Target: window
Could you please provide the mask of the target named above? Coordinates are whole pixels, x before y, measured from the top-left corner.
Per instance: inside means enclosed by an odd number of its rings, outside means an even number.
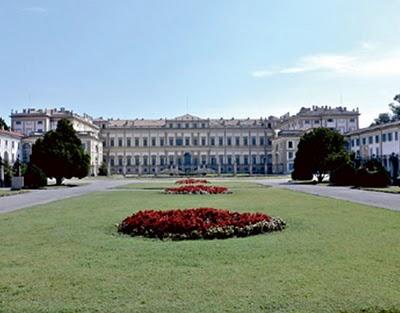
[[[145,146],[145,148],[148,144],[147,138],[143,138],[143,146]]]
[[[210,141],[211,146],[215,146],[215,139],[216,138],[212,137],[211,136]]]
[[[139,156],[135,156],[135,165],[138,166],[140,165],[140,160]]]
[[[155,166],[156,164],[156,156],[152,156],[151,159],[152,166]]]
[[[201,145],[204,146],[206,145],[206,137],[202,137],[201,140]]]
[[[152,146],[156,146],[156,139],[154,136],[151,140],[152,144]]]
[[[173,124],[171,122],[169,125],[169,128],[173,128]]]
[[[244,165],[248,165],[249,162],[248,157],[246,154],[244,157]]]
[[[197,124],[195,122],[193,125],[193,128],[197,128]]]
[[[193,138],[193,145],[196,146],[198,145],[198,139],[197,138]]]
[[[231,137],[227,137],[227,145],[230,146],[232,145],[232,138]],[[229,162],[228,163],[229,165]]]
[[[330,117],[327,121],[330,123],[334,122],[333,121],[332,117],[331,119]]]
[[[382,142],[386,142],[386,134],[382,134]]]
[[[391,142],[393,138],[393,137],[392,133],[388,133],[387,136],[388,134],[388,141]]]
[[[380,139],[379,141],[380,138],[379,135],[376,135],[375,138],[375,143],[379,143]]]
[[[319,124],[319,120],[314,120],[314,124]]]
[[[143,165],[146,166],[148,165],[148,157],[147,156],[143,156]]]
[[[189,123],[186,123],[185,126],[185,128],[190,128],[190,127]]]
[[[205,122],[204,124],[203,122],[201,125],[202,128],[205,128],[206,126]]]
[[[186,137],[185,140],[185,145],[188,146],[190,145],[190,137]]]
[[[265,137],[260,137],[259,141],[260,139],[260,146],[264,146],[265,144]]]
[[[183,144],[183,139],[181,138],[176,138],[176,145],[178,146],[182,146]]]
[[[131,145],[131,138],[127,138],[127,147],[130,147]]]
[[[135,138],[135,145],[136,147],[139,146],[139,138]]]
[[[310,124],[310,121],[309,120],[305,120],[305,124]]]
[[[114,159],[112,156],[110,159],[110,165],[113,166],[114,166]]]
[[[219,157],[219,164],[222,165],[224,164],[224,157],[225,156],[221,155]]]
[[[353,119],[352,117],[350,120],[351,123],[354,123],[355,121],[354,117]]]
[[[252,162],[253,166],[255,164],[257,164],[257,159],[256,155],[252,155]]]
[[[21,125],[21,121],[16,121],[16,125]]]
[[[229,155],[227,157],[227,163],[228,165],[232,165],[232,157],[233,156]]]
[[[160,142],[160,146],[164,146],[164,138],[160,138],[159,140]]]
[[[288,149],[293,149],[293,141],[288,141]]]
[[[179,122],[177,125],[177,128],[181,129],[179,128],[181,128],[181,124]]]
[[[160,165],[163,166],[165,165],[165,156],[160,156]]]
[[[235,161],[237,165],[240,165],[240,156],[238,155],[235,156]]]
[[[174,144],[174,138],[173,137],[169,137],[169,146],[173,146]]]
[[[356,140],[356,146],[359,146],[360,144],[360,140],[358,137]]]
[[[223,146],[223,138],[221,135],[219,138],[219,146]]]
[[[373,144],[373,137],[371,136],[368,137],[368,142],[369,144]]]
[[[201,161],[202,165],[206,165],[206,156],[204,155],[201,156]]]
[[[118,164],[119,166],[123,166],[123,161],[122,157],[119,157],[118,162]]]
[[[398,138],[398,132],[393,133],[395,134],[395,139],[397,142]]]
[[[127,166],[131,166],[131,156],[128,156],[127,159]]]
[[[366,138],[364,138],[366,137],[362,138],[362,144],[365,145],[366,145]]]
[[[121,147],[122,147],[123,143],[123,142],[122,138],[118,138],[118,146]]]
[[[293,159],[293,153],[294,152],[290,151],[288,153],[288,159]]]
[[[252,136],[252,145],[255,146],[257,141],[255,136]]]
[[[239,146],[240,144],[240,137],[238,136],[236,137],[235,138],[235,142],[236,146]]]
[[[243,138],[243,145],[247,146],[248,144],[248,137],[246,136],[244,137]]]
[[[110,141],[110,146],[113,147],[114,147],[114,138],[111,138]]]

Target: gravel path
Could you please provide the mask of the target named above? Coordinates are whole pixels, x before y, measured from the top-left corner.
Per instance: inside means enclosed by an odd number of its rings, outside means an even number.
[[[338,187],[322,185],[314,185],[294,184],[288,183],[287,179],[267,179],[255,181],[258,183],[274,186],[273,187],[289,189],[295,191],[307,193],[315,195],[350,201],[362,204],[398,211],[400,211],[400,194],[394,194],[361,190],[347,187]]]
[[[50,202],[67,198],[79,196],[94,192],[103,191],[126,184],[136,183],[140,183],[140,181],[135,181],[120,179],[105,179],[103,180],[91,180],[85,181],[85,184],[80,185],[73,187],[65,187],[43,190],[32,190],[31,192],[20,194],[3,197],[0,198],[0,214],[13,211],[20,209]]]

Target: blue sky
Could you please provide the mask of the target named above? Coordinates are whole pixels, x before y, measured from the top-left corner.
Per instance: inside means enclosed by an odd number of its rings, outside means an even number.
[[[0,116],[9,116],[11,109],[57,107],[64,106],[80,113],[86,112],[95,117],[146,118],[173,117],[187,112],[187,101],[189,113],[205,117],[256,117],[297,112],[301,106],[321,105],[359,107],[362,114],[360,123],[366,127],[379,112],[388,110],[387,105],[400,90],[400,0],[367,1],[363,0],[304,1],[234,0],[132,0],[104,1],[100,0],[16,1],[0,0]]]

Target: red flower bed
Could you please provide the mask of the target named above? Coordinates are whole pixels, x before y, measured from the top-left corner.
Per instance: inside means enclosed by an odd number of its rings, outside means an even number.
[[[166,193],[171,194],[223,194],[230,193],[229,189],[225,187],[219,186],[196,185],[191,184],[193,185],[186,185],[177,187],[167,188],[165,190]]]
[[[134,236],[140,236],[158,238],[169,238],[178,240],[189,239],[221,239],[233,237],[242,237],[280,230],[284,229],[286,224],[282,219],[271,217],[262,213],[239,213],[221,209],[205,208],[192,208],[194,209],[160,211],[150,210],[140,211],[124,219],[118,226],[118,231],[127,234]]]
[[[208,180],[202,179],[193,179],[189,178],[191,179],[185,179],[179,180],[174,183],[178,184],[208,184],[209,182]]]

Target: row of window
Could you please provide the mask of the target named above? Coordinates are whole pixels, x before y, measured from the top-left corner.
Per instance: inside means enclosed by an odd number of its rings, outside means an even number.
[[[379,143],[380,141],[383,142],[387,142],[398,141],[398,132],[393,132],[395,133],[389,132],[391,133],[383,133],[382,135],[378,135],[360,138],[352,139],[351,142],[351,147],[360,146],[360,142],[363,145],[370,144]]]
[[[223,145],[231,146],[235,145],[238,146],[242,145],[246,146],[249,145],[249,140],[247,136],[240,138],[242,137],[226,137],[226,143],[223,136],[219,137],[210,137],[210,142],[208,143],[212,146],[225,146]],[[189,145],[198,146],[206,146],[207,142],[206,137],[196,138],[184,137],[186,138],[179,137],[175,138],[170,136],[168,139],[168,146],[191,146]],[[142,140],[139,138],[134,138],[134,141],[130,138],[126,138],[126,147],[140,147],[138,146],[146,147],[150,145],[153,146],[157,146],[157,137],[152,137],[149,142],[148,138],[142,138]],[[269,139],[265,141],[265,137],[255,137],[251,137],[251,145],[255,146],[258,145],[263,146],[266,144],[271,146],[271,142]],[[110,138],[109,145],[111,147],[123,147],[124,143],[123,138],[118,138],[117,141],[113,138]],[[165,146],[166,144],[164,138],[159,138],[158,142],[158,146]],[[102,145],[107,146],[107,142],[105,140]]]
[[[11,141],[11,148],[13,149],[17,146],[19,149],[19,144],[18,142],[16,146],[16,142],[12,140],[8,141],[10,140],[4,139],[0,139],[0,146],[3,145],[7,148],[8,146],[9,148],[9,144]]]
[[[210,156],[209,162],[207,162],[207,156],[201,156],[201,158],[195,157],[189,161],[182,157],[177,157],[176,160],[174,156],[150,156],[152,157],[146,156],[136,156],[132,157],[130,156],[126,157],[126,166],[137,166],[141,165],[146,166],[150,165],[154,166],[158,165],[162,166],[169,165],[176,165],[180,166],[185,165],[191,166],[204,165],[208,164],[215,165],[219,164],[222,165],[233,165],[235,161],[236,165],[248,165],[250,161],[254,164],[265,164],[267,160],[264,155],[260,156],[254,155],[245,155],[242,157],[238,155],[235,156],[231,155],[227,155],[225,160],[223,155],[219,156]],[[123,157],[110,157],[110,166],[124,166],[124,161]]]

